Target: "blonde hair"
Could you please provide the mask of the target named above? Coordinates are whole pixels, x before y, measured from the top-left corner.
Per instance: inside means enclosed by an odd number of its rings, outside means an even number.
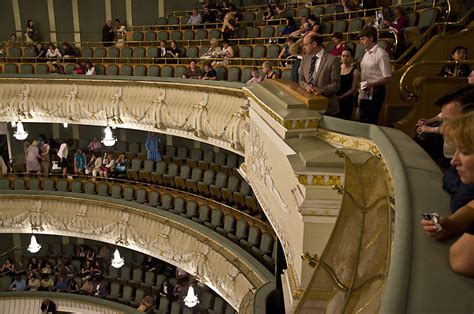
[[[262,65],[262,67],[266,67],[265,66],[269,68],[271,70],[272,70],[272,66],[271,62],[267,61],[265,61]]]
[[[456,147],[461,148],[469,153],[474,153],[474,112],[473,112],[451,119],[449,119],[443,127],[443,136],[449,141],[453,142]]]

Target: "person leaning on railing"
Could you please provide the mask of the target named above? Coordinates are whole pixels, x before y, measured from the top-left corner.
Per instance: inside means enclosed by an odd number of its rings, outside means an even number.
[[[461,234],[461,236],[451,247],[449,253],[450,264],[453,271],[459,274],[470,277],[474,277],[474,195],[467,204],[448,217],[441,217],[439,223],[443,229],[441,229],[431,220],[421,220],[422,229],[432,238],[438,240],[448,239]],[[453,142],[456,148],[451,164],[455,166],[462,182],[466,184],[474,184],[474,111],[448,121],[445,125],[443,130],[446,138]]]

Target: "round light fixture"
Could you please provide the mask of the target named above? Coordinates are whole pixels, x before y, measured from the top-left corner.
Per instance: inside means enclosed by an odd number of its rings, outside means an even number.
[[[34,254],[40,251],[41,247],[41,246],[37,241],[35,236],[33,234],[31,237],[30,243],[27,249],[27,251]]]
[[[185,305],[190,308],[195,307],[199,302],[199,300],[197,296],[194,292],[194,290],[192,286],[189,286],[187,294],[184,300]]]
[[[102,138],[102,142],[106,147],[114,146],[116,142],[116,138],[114,137],[111,129],[109,125],[106,126],[104,133],[105,131],[105,135],[103,139]]]
[[[124,259],[121,257],[119,252],[117,248],[114,253],[114,256],[111,262],[111,266],[118,269],[119,268],[121,268],[124,264]]]
[[[23,125],[21,121],[18,121],[16,125],[17,129],[13,134],[13,135],[17,140],[21,141],[25,140],[28,136],[28,134],[24,129]]]

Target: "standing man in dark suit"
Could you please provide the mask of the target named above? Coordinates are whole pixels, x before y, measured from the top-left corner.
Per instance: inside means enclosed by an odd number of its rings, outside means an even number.
[[[323,40],[317,33],[312,32],[303,37],[303,46],[304,54],[299,71],[299,82],[300,86],[310,93],[327,97],[329,101],[325,114],[333,116],[339,114],[339,107],[337,93],[340,86],[340,59],[325,52],[323,48]]]
[[[105,47],[109,47],[113,44],[114,40],[114,35],[112,22],[111,20],[107,20],[105,25],[103,26],[102,33],[102,40],[103,44]]]

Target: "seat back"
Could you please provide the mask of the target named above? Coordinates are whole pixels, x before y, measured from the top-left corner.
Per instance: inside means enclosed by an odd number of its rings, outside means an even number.
[[[120,57],[120,52],[119,48],[115,47],[110,47],[109,49],[108,47],[107,53],[107,57],[112,58],[116,58]]]
[[[199,220],[204,221],[210,220],[209,219],[210,213],[210,209],[208,205],[202,204],[204,205],[200,205],[199,210]]]
[[[203,183],[209,185],[213,183],[214,176],[215,172],[209,169],[204,172]]]
[[[227,79],[229,82],[240,82],[240,68],[238,67],[230,67],[228,70],[228,74]]]
[[[150,65],[147,70],[147,76],[159,77],[160,75],[160,67],[156,65]]]
[[[174,178],[178,173],[179,166],[175,163],[170,163],[168,167],[168,171],[167,173],[170,177]]]
[[[202,170],[203,169],[195,167],[197,168],[193,168],[191,174],[191,181],[195,182],[199,181],[202,175]]]
[[[162,67],[161,72],[161,76],[164,77],[173,77],[173,67],[169,65],[166,65]]]
[[[120,70],[119,75],[124,76],[132,76],[133,70],[132,66],[128,64],[125,64],[120,66]]]
[[[245,220],[241,219],[240,218],[237,222],[236,227],[236,235],[238,239],[244,238],[247,236],[248,230],[248,224]]]
[[[169,194],[164,194],[162,197],[161,207],[166,210],[172,208],[173,200],[173,196],[172,196]]]

